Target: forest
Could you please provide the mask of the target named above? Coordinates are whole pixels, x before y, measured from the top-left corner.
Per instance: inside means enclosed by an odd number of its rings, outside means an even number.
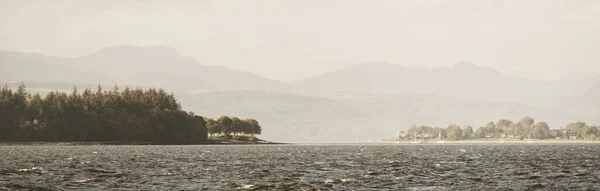
[[[495,122],[491,121],[486,126],[481,126],[474,130],[472,126],[466,125],[462,127],[456,124],[452,124],[444,128],[412,125],[407,131],[402,131],[397,139],[412,139],[416,136],[418,138],[436,138],[440,136],[444,139],[451,140],[486,139],[511,139],[515,140],[534,139],[568,139],[591,140],[593,141],[600,140],[600,131],[598,126],[591,126],[583,122],[574,122],[558,129],[551,129],[545,121],[536,122],[533,118],[527,116],[516,122],[506,119],[502,119]]]
[[[121,91],[117,85],[112,90],[104,91],[100,85],[95,91],[86,88],[80,93],[75,87],[71,93],[57,92],[49,92],[44,98],[38,94],[32,94],[27,91],[25,85],[21,84],[14,91],[5,84],[0,90],[0,142],[128,142],[135,141],[174,144],[190,144],[207,142],[209,133],[214,137],[219,136],[230,138],[237,136],[252,136],[260,134],[262,130],[258,122],[253,119],[241,119],[234,117],[223,116],[215,120],[196,115],[192,112],[187,112],[183,110],[173,94],[161,89],[132,89],[128,87]]]

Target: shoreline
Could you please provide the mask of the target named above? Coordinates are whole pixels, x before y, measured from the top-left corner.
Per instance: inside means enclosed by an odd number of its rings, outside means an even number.
[[[525,144],[546,143],[559,143],[570,144],[593,143],[600,144],[600,141],[582,140],[529,140],[531,141],[525,140],[501,140],[497,139],[499,140],[469,140],[449,141],[445,141],[442,143],[437,143],[435,140],[431,141],[420,142],[417,144],[448,144],[475,143],[498,144],[511,143],[521,143]],[[397,142],[391,141],[375,141],[371,143],[388,143],[409,144],[413,144],[413,142],[411,141],[401,141]]]
[[[153,145],[158,146],[165,145],[281,145],[298,144],[296,143],[281,143],[262,140],[244,141],[225,139],[209,139],[208,141],[196,143],[162,143],[154,142],[132,141],[117,141],[95,142],[0,142],[0,146],[108,146],[112,145],[117,146],[125,146],[129,145],[133,146],[138,145]],[[497,140],[462,140],[458,141],[446,141],[442,143],[438,143],[435,141],[430,141],[415,143],[411,141],[402,141],[398,142],[388,141],[373,141],[349,143],[304,143],[307,144],[316,144],[320,145],[323,144],[327,145],[344,144],[430,144],[434,145],[455,144],[515,144],[513,143],[522,144],[532,144],[541,143],[546,144],[550,143],[561,144],[600,144],[600,141],[572,140],[534,140],[530,141],[522,140],[507,140],[503,141]]]
[[[210,139],[206,142],[192,143],[162,143],[154,142],[132,141],[122,141],[88,142],[0,142],[0,146],[97,146],[112,145],[117,146],[122,145],[124,146],[129,145],[154,145],[158,146],[163,145],[268,145],[285,144],[289,143],[279,143],[262,140],[250,141],[244,141],[221,139]]]

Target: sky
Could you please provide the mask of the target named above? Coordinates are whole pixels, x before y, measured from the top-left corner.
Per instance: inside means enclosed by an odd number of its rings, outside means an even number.
[[[0,0],[0,50],[34,52],[50,55],[74,57],[92,53],[102,48],[117,45],[162,45],[175,48],[183,55],[196,58],[201,64],[227,67],[256,73],[269,78],[284,81],[298,80],[355,64],[370,62],[385,62],[418,68],[452,67],[460,61],[467,61],[481,66],[492,67],[509,76],[521,76],[537,80],[555,80],[572,71],[600,72],[600,0],[389,0],[251,0],[189,1],[123,0]]]

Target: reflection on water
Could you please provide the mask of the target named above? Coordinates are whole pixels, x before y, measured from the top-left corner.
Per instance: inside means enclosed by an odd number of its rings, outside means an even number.
[[[564,190],[583,189],[600,190],[600,144],[545,145],[487,145],[268,145],[246,146],[0,146],[0,189],[13,190],[112,189],[135,190],[363,190],[488,190],[494,188],[520,190],[534,189],[551,190]]]

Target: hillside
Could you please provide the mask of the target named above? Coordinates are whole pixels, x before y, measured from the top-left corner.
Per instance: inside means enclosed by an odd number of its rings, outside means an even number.
[[[176,93],[185,109],[204,116],[213,117],[224,115],[233,115],[243,118],[255,118],[261,122],[264,128],[263,138],[279,142],[351,142],[380,139],[416,123],[442,127],[451,123],[466,124],[476,126],[498,119],[505,118],[516,120],[524,116],[547,121],[555,129],[570,122],[580,120],[599,124],[600,103],[597,98],[600,94],[600,82],[592,88],[588,88],[596,74],[572,74],[559,81],[548,82],[534,81],[523,78],[505,76],[493,69],[462,62],[451,68],[419,69],[384,63],[359,64],[290,84],[264,78],[252,73],[233,70],[227,68],[202,65],[192,58],[183,56],[173,49],[159,46],[146,47],[134,46],[108,47],[91,54],[75,58],[66,58],[15,52],[0,52],[0,81],[6,82],[17,81],[8,85],[13,87],[22,80],[34,91],[42,93],[57,89],[68,91],[75,85],[79,88],[95,88],[96,84],[102,84],[106,90],[116,83],[125,86],[165,88]],[[556,105],[561,109],[552,110]]]
[[[381,96],[373,95],[340,93],[321,96],[304,96],[258,91],[200,91],[178,96],[187,110],[193,111],[200,115],[212,117],[223,115],[236,115],[243,118],[252,117],[260,121],[264,129],[262,138],[275,141],[312,142],[349,142],[373,140],[377,140],[382,137],[388,137],[398,130],[407,128],[412,124],[424,124],[443,127],[452,123],[474,125],[472,126],[484,125],[491,120],[505,118],[516,120],[528,115],[540,120],[545,120],[555,129],[572,121],[581,120],[593,121],[569,113],[515,104],[495,104],[476,102],[436,96]],[[596,123],[600,120],[595,118]]]
[[[399,65],[384,63],[371,63],[355,65],[296,82],[298,86],[308,91],[327,93],[342,91],[373,94],[387,94],[416,95],[423,94],[454,97],[460,99],[489,102],[503,102],[518,103],[543,107],[554,107],[558,100],[567,96],[580,94],[590,85],[577,80],[563,80],[550,82],[534,81],[523,78],[505,76],[491,68],[482,67],[462,61],[453,68],[440,68],[430,69],[408,68]]]
[[[45,61],[43,56],[34,54],[28,54],[13,52],[4,52],[0,51],[0,81],[10,82],[11,81],[34,81],[57,82],[69,82],[92,83],[106,82],[110,81],[108,77],[103,75],[82,71],[78,69],[59,64],[51,64]],[[69,62],[69,60],[64,58],[65,62]]]
[[[94,53],[76,58],[65,58],[17,52],[0,52],[0,63],[3,67],[1,71],[3,75],[2,81],[46,81],[51,80],[57,82],[75,82],[135,85],[161,87],[173,90],[183,91],[209,89],[251,89],[277,91],[287,91],[291,89],[286,84],[259,76],[252,73],[233,70],[228,68],[202,65],[192,58],[182,56],[174,49],[161,46],[117,46],[102,49]]]
[[[252,90],[232,90],[228,91],[208,90],[187,92],[175,92],[179,101],[185,110],[194,112],[199,115],[216,118],[223,115],[234,116],[242,118],[254,118],[260,121],[263,128],[261,138],[278,142],[353,142],[375,140],[395,134],[398,130],[405,129],[413,124],[422,124],[443,127],[452,123],[477,127],[485,124],[491,120],[497,120],[503,118],[517,120],[524,116],[531,116],[536,119],[547,121],[552,128],[558,128],[570,122],[579,120],[588,122],[592,124],[600,122],[599,116],[589,112],[583,113],[589,115],[577,115],[577,110],[552,110],[527,106],[518,104],[476,102],[438,96],[424,95],[377,95],[350,93],[339,93],[307,96]],[[95,84],[39,83],[26,82],[28,89],[34,92],[44,94],[53,89],[68,92],[74,85],[81,89],[85,87],[95,88]],[[8,83],[9,87],[15,88],[19,83]]]
[[[30,53],[10,52],[0,52],[1,81],[59,82],[78,83],[115,84],[165,88],[173,91],[210,90],[265,90],[275,92],[305,94],[325,94],[339,92],[349,92],[384,95],[435,95],[475,101],[500,103],[507,102],[549,108],[557,108],[558,103],[566,97],[580,95],[600,78],[597,74],[588,72],[573,72],[556,81],[535,81],[524,78],[505,76],[493,69],[479,66],[465,62],[458,63],[454,68],[436,68],[432,69],[410,68],[388,63],[369,63],[353,65],[342,69],[302,80],[290,84],[268,79],[252,73],[234,70],[223,67],[203,65],[193,58],[183,56],[172,48],[161,46],[116,46],[102,49],[94,53],[75,58],[64,58]]]
[[[600,80],[594,85],[585,91],[587,92],[580,95],[572,96],[566,98],[560,101],[560,109],[567,110],[573,112],[581,113],[582,115],[591,116],[600,116]]]

